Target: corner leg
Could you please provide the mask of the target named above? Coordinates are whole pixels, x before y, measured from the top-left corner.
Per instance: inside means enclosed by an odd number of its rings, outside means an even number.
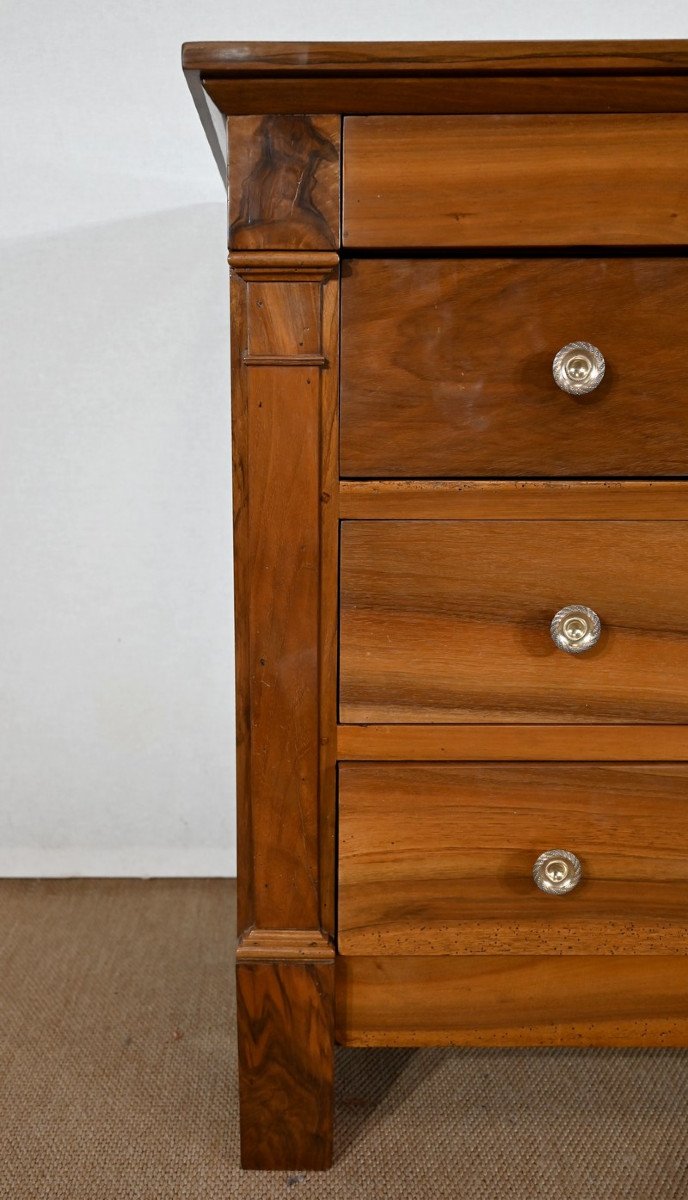
[[[242,1167],[250,1169],[321,1170],[330,1167],[332,1161],[334,1078],[333,1018],[334,962],[243,962],[237,965],[237,985]]]

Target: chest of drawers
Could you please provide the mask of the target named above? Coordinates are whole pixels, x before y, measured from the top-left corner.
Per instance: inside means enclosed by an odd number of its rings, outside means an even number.
[[[334,1045],[688,1045],[688,314],[688,44],[622,42],[555,44],[188,44],[183,64],[208,137],[228,184],[231,282],[238,758],[239,918],[237,961],[243,1164],[255,1168],[325,1168],[332,1159]]]

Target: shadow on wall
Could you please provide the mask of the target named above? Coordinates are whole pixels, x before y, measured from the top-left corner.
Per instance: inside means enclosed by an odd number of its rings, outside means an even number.
[[[227,298],[224,206],[220,202],[0,245],[3,324],[2,473],[0,479],[0,532],[3,548],[3,616],[0,639],[4,681],[0,698],[0,820],[3,828],[0,874],[233,874],[229,817],[234,786]]]

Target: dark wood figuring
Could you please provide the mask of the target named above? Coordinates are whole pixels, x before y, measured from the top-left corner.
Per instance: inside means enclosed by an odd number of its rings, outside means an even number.
[[[682,482],[616,480],[612,481],[571,481],[397,480],[371,481],[343,480],[340,487],[339,514],[344,519],[398,520],[441,519],[595,520],[608,519],[661,520],[688,520],[688,490]]]
[[[344,123],[343,244],[348,247],[442,247],[685,244],[688,240],[688,203],[686,193],[688,114],[664,114],[347,117]],[[638,160],[643,162],[642,184],[638,172]]]
[[[685,917],[688,903],[688,766],[684,764],[465,764],[461,765],[358,763],[340,767],[338,951],[346,955],[434,954],[685,954]],[[582,880],[570,894],[552,897],[541,892],[532,879],[532,865],[542,852],[557,848],[571,850],[582,862]]]
[[[352,1046],[468,1045],[473,1046],[686,1046],[688,1042],[688,958],[675,956],[482,956],[336,957],[336,1032],[339,1043]]]
[[[688,462],[688,408],[685,402],[688,354],[683,327],[688,298],[688,262],[682,257],[355,260],[345,266],[342,289],[341,465],[347,477],[521,477],[685,475]],[[561,347],[577,339],[591,342],[602,351],[608,366],[600,386],[586,396],[574,397],[559,388],[552,377],[552,358]]]
[[[342,722],[576,722],[680,723],[688,720],[688,525],[681,522],[359,521],[342,524],[341,593],[340,718]],[[599,644],[581,655],[570,655],[556,648],[550,637],[550,622],[557,611],[571,604],[585,604],[596,612],[603,624]]]
[[[229,246],[234,249],[328,250],[339,245],[339,196],[340,120],[335,116],[271,115],[230,117],[228,123],[229,169]]]
[[[322,1170],[331,1166],[333,1117],[333,1043],[332,1039],[334,963],[253,962],[240,964],[237,973],[241,1122],[241,1165],[247,1169]]]
[[[668,725],[505,724],[490,725],[474,724],[459,725],[365,724],[340,725],[337,732],[337,749],[339,760],[442,761],[487,759],[513,761],[541,761],[573,760],[602,762],[618,759],[641,762],[671,760],[688,761],[688,725]]]

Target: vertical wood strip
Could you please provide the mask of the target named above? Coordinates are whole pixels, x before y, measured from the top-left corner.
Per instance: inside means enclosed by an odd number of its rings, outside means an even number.
[[[323,286],[322,344],[327,365],[321,372],[321,387],[320,580],[320,733],[320,926],[333,937],[335,928],[337,722],[337,696],[339,619],[339,280],[333,277]]]
[[[255,920],[258,927],[315,928],[319,924],[318,897],[317,747],[318,743],[319,383],[317,368],[248,370],[249,565],[251,753],[251,796],[254,830],[262,844],[254,856]]]
[[[337,516],[338,284],[335,255],[241,255],[233,265],[235,517],[239,780],[240,933],[249,928],[333,930],[337,615]],[[310,343],[322,362],[301,365],[304,282],[309,287],[317,281],[316,329],[309,329]],[[272,361],[254,366],[246,354],[252,302],[270,310],[261,316],[262,348]]]

